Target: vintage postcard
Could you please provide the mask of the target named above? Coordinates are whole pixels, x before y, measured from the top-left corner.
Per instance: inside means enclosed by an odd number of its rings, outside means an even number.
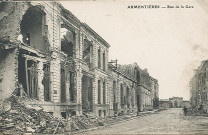
[[[26,135],[35,134],[140,134],[208,134],[208,1],[204,0],[151,0],[147,1],[141,0],[105,0],[34,1],[18,1],[2,0],[0,4],[0,128],[0,134],[22,134]]]

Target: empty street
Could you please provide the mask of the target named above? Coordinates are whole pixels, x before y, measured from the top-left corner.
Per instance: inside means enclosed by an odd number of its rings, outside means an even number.
[[[181,108],[174,108],[166,110],[159,112],[157,112],[153,114],[139,117],[135,118],[135,119],[124,122],[110,126],[104,127],[94,130],[86,132],[84,133],[87,134],[207,134],[208,132],[208,117],[196,116],[184,116],[183,112]]]

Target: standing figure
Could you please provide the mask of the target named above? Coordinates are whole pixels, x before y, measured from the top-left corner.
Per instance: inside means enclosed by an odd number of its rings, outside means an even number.
[[[187,108],[188,107],[184,106],[183,111],[184,111],[184,115],[187,115]]]

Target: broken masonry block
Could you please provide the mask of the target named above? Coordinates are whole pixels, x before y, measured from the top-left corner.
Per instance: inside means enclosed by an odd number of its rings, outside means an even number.
[[[26,130],[27,132],[31,132],[34,133],[35,131],[33,128],[29,127],[27,127]]]

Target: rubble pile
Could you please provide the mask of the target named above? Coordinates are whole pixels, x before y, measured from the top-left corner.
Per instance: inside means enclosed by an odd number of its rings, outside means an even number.
[[[6,108],[4,110],[6,111],[0,112],[0,133],[7,134],[11,134],[34,133],[49,134],[62,133],[74,131],[82,129],[86,129],[104,125],[98,117],[90,117],[86,115],[77,117],[78,116],[72,116],[71,119],[65,120],[67,119],[61,119],[54,117],[51,115],[45,112],[39,107],[28,107],[22,102],[26,100],[23,100],[22,99],[16,96],[12,96],[6,100],[7,104],[8,104]]]
[[[0,113],[0,132],[4,134],[9,134],[13,133],[17,134],[26,133],[47,133],[51,134],[55,132],[61,133],[64,131],[60,130],[65,127],[66,123],[64,120],[56,118],[47,113],[46,113],[41,109],[42,110],[38,110],[31,108],[27,109],[25,105],[19,102],[17,97],[13,96],[8,99],[7,98],[7,102],[11,102],[11,108],[6,110],[6,111]]]
[[[104,126],[104,124],[101,120],[101,118],[97,117],[90,117],[86,115],[78,117],[75,116],[72,116],[72,129],[76,130],[81,129],[86,129],[100,126]]]
[[[0,112],[0,133],[7,134],[14,134],[31,133],[52,134],[56,134],[56,133],[60,134],[68,132],[71,132],[79,130],[92,128],[106,125],[110,124],[130,118],[132,116],[123,116],[104,118],[92,116],[86,113],[85,112],[83,116],[71,116],[71,117],[67,119],[63,119],[57,118],[53,116],[48,113],[44,112],[42,108],[37,106],[32,106],[32,107],[24,104],[24,102],[27,102],[27,98],[20,97],[13,95],[12,96],[4,101],[4,107],[3,111]]]

